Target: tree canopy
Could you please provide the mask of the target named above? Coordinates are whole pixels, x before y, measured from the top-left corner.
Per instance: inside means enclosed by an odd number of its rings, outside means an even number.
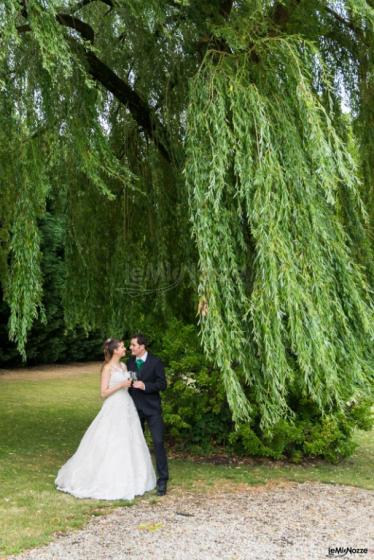
[[[321,412],[342,411],[351,397],[372,391],[373,348],[374,88],[373,54],[374,6],[373,0],[146,0],[5,0],[0,7],[0,164],[1,198],[0,277],[10,314],[9,333],[23,353],[27,334],[36,318],[43,317],[43,276],[41,270],[41,221],[47,208],[57,210],[64,218],[64,275],[61,281],[66,325],[119,333],[141,313],[153,313],[156,317],[193,316],[197,311],[203,345],[220,370],[234,419],[249,419],[258,409],[263,429],[270,429],[280,418],[293,416],[292,398],[309,398]]]

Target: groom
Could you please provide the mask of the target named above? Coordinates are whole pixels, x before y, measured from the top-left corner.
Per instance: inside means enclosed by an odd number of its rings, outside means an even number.
[[[128,371],[137,371],[137,381],[133,382],[132,387],[129,392],[133,399],[138,412],[142,427],[144,432],[145,422],[147,422],[151,433],[155,451],[158,477],[157,484],[157,493],[160,497],[166,494],[168,475],[168,466],[166,453],[163,440],[164,432],[164,425],[162,416],[161,401],[159,391],[165,390],[167,385],[165,376],[164,367],[160,359],[147,351],[147,339],[141,334],[136,334],[131,337],[130,349],[132,356],[127,363]]]

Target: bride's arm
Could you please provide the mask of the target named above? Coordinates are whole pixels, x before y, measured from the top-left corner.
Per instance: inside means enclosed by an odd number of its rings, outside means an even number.
[[[100,394],[103,399],[108,397],[120,389],[126,388],[131,386],[131,380],[125,380],[110,388],[109,389],[110,373],[110,367],[107,365],[105,365],[102,370],[101,375],[101,387]]]

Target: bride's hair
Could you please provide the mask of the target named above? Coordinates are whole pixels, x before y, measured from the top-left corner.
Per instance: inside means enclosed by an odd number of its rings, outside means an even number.
[[[114,352],[118,347],[121,342],[119,339],[109,338],[104,342],[103,348],[105,364],[106,363],[112,358]]]

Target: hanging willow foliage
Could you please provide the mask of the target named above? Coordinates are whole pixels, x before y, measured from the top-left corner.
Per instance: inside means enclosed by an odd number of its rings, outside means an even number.
[[[367,216],[360,199],[355,161],[337,134],[327,113],[313,89],[311,73],[316,54],[312,46],[297,38],[259,40],[253,47],[259,60],[254,66],[249,54],[209,53],[192,85],[189,110],[186,175],[189,187],[193,232],[199,252],[200,278],[199,295],[205,306],[201,319],[202,335],[206,350],[215,356],[222,369],[228,398],[238,418],[251,417],[251,401],[260,407],[262,428],[268,429],[284,416],[293,416],[289,404],[290,393],[296,392],[313,400],[321,412],[343,409],[348,397],[358,389],[364,392],[370,384],[369,352],[374,340],[373,313],[367,281],[363,270],[352,257],[347,235],[339,218],[336,204],[341,191],[349,191],[352,203],[350,210],[360,224]],[[251,239],[251,275],[246,274],[247,238]],[[251,399],[246,399],[239,382],[241,376],[249,387]]]
[[[80,45],[72,43],[58,22],[56,8],[52,3],[48,12],[39,1],[29,1],[27,5],[28,26],[32,29],[32,37],[26,36],[35,57],[31,60],[22,48],[19,57],[14,57],[14,50],[21,39],[4,26],[0,35],[3,58],[2,110],[0,116],[2,134],[1,145],[3,211],[0,217],[4,233],[9,241],[5,244],[2,262],[4,297],[10,308],[9,337],[17,342],[19,350],[24,358],[27,335],[34,321],[43,311],[43,281],[40,268],[40,236],[38,220],[43,216],[48,194],[52,190],[67,200],[64,211],[68,208],[66,246],[65,251],[67,270],[64,294],[66,325],[72,328],[80,324],[87,332],[96,325],[100,317],[97,301],[104,301],[102,290],[98,293],[100,267],[94,268],[98,261],[94,259],[87,265],[93,246],[101,246],[105,236],[98,225],[103,221],[99,213],[96,224],[92,217],[100,206],[116,198],[116,192],[125,189],[135,189],[135,178],[124,161],[120,162],[108,140],[108,132],[100,121],[108,98],[95,88],[92,80],[87,74],[80,56]],[[3,9],[9,11],[9,22],[18,2],[8,1]],[[72,257],[76,252],[87,253],[88,259],[79,262]],[[80,286],[79,297],[71,298],[73,285]],[[89,302],[97,310],[94,315],[89,313]],[[75,266],[75,275],[69,274]]]
[[[261,428],[270,430],[279,418],[293,418],[292,399],[311,398],[321,413],[338,412],[356,391],[370,391],[370,364],[372,360],[374,267],[373,96],[374,21],[372,0],[301,1],[289,0],[211,0],[146,0],[4,0],[0,7],[0,279],[10,311],[9,334],[23,354],[28,331],[37,316],[43,316],[43,280],[40,268],[40,218],[51,203],[65,224],[64,267],[61,289],[66,326],[106,329],[109,334],[121,336],[124,328],[133,328],[148,315],[162,321],[172,315],[192,319],[198,298],[203,345],[221,370],[229,402],[236,420],[261,415]],[[350,115],[342,115],[342,98],[350,107]]]
[[[49,186],[48,179],[43,171],[38,165],[34,152],[39,146],[21,140],[18,144],[18,153],[25,151],[24,161],[30,158],[30,165],[35,173],[31,174],[23,167],[18,167],[14,174],[16,182],[13,188],[17,190],[17,198],[13,209],[14,217],[10,230],[11,240],[9,247],[9,253],[11,264],[5,286],[5,298],[13,311],[9,326],[9,334],[11,339],[18,337],[25,340],[28,332],[34,320],[41,314],[41,318],[44,318],[42,303],[42,276],[40,266],[41,257],[40,246],[40,235],[37,220],[45,212],[45,200]],[[20,349],[24,351],[23,344]]]

